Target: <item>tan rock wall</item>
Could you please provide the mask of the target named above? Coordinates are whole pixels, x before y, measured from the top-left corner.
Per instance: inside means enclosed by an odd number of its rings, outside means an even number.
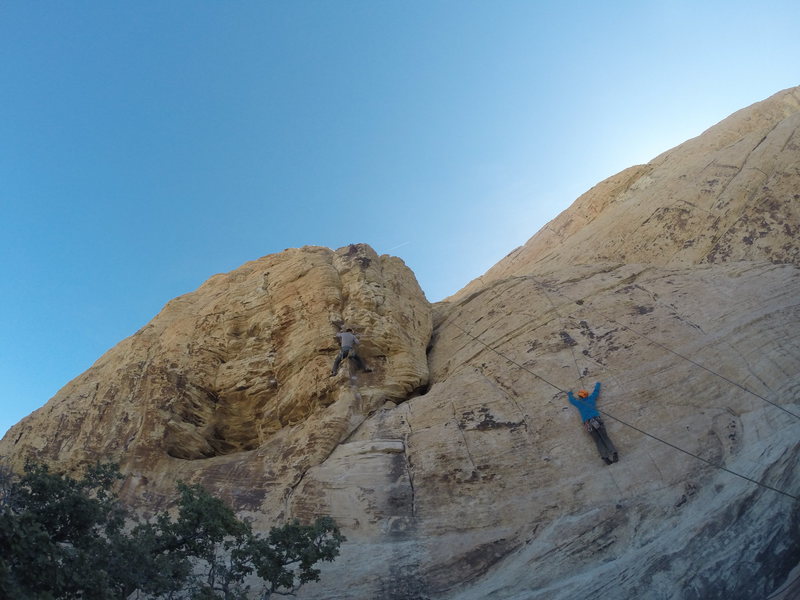
[[[432,327],[430,308],[413,275],[400,259],[375,254],[367,245],[353,245],[337,251],[315,247],[292,249],[247,264],[233,272],[213,277],[198,290],[171,301],[152,322],[103,356],[93,367],[59,392],[47,405],[17,425],[0,444],[0,454],[11,456],[18,466],[29,455],[71,468],[102,458],[117,460],[134,475],[126,490],[130,498],[169,498],[177,478],[204,482],[253,509],[265,502],[270,515],[283,508],[283,496],[309,466],[325,459],[359,421],[386,401],[400,402],[428,383],[426,348]],[[339,345],[334,336],[341,326],[351,326],[363,336],[360,353],[374,372],[360,375],[351,387],[346,363],[336,379],[328,376]],[[277,487],[283,491],[270,501],[270,489]]]
[[[403,589],[411,597],[452,598],[556,598],[597,597],[611,589],[617,598],[648,597],[654,588],[665,597],[682,598],[685,584],[703,577],[699,598],[716,588],[721,598],[735,588],[752,592],[798,550],[776,541],[792,534],[796,509],[791,500],[720,470],[654,439],[650,434],[712,462],[796,494],[800,480],[791,466],[798,456],[800,421],[722,378],[726,378],[800,415],[800,350],[794,334],[800,324],[800,269],[793,265],[736,263],[678,270],[641,265],[563,270],[558,281],[521,276],[497,282],[482,294],[458,303],[438,305],[433,347],[430,356],[432,386],[427,394],[376,412],[325,463],[309,470],[295,494],[295,514],[331,513],[346,529],[355,546],[349,551],[348,588],[339,592],[327,586],[309,589],[307,598],[377,597],[382,589]],[[600,403],[608,429],[621,454],[620,463],[605,467],[564,393],[544,380],[566,390],[603,381]],[[361,569],[352,569],[365,543],[374,559]],[[736,562],[752,561],[747,582],[736,578]],[[387,565],[412,548],[401,569],[390,570]]]
[[[800,88],[791,88],[735,114],[693,139],[657,157],[648,164],[630,168],[596,185],[534,236],[483,275],[452,296],[461,299],[497,279],[532,272],[555,272],[565,265],[632,262],[677,267],[708,262],[747,260],[800,263],[800,171]]]

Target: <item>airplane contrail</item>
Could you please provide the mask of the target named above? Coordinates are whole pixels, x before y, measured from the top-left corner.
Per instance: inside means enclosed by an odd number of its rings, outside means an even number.
[[[402,247],[410,244],[412,242],[408,241],[401,244],[387,250],[387,252],[390,252]]]

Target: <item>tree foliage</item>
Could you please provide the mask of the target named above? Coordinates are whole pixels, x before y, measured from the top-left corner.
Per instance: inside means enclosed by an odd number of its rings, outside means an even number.
[[[228,506],[198,485],[178,484],[179,498],[177,516],[163,512],[144,522],[138,522],[122,508],[110,489],[121,476],[116,465],[95,465],[80,480],[52,472],[41,464],[28,464],[21,478],[0,469],[0,590],[0,597],[39,600],[81,599],[86,600],[125,599],[131,597],[145,599],[227,600],[266,599],[275,594],[291,594],[306,582],[319,580],[320,573],[315,564],[334,560],[344,539],[333,520],[324,516],[307,526],[295,521],[271,529],[265,537],[253,531],[248,521],[240,520]]]

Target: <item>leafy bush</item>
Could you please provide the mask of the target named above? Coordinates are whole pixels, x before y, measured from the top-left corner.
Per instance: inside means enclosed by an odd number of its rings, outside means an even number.
[[[320,572],[314,566],[321,561],[332,561],[339,553],[339,545],[345,540],[332,518],[320,517],[310,526],[295,521],[271,529],[266,537],[253,532],[250,523],[239,519],[229,507],[197,485],[177,484],[180,496],[176,518],[163,511],[148,521],[134,523],[110,490],[121,476],[116,465],[95,465],[79,480],[51,472],[45,465],[29,464],[20,478],[3,469],[0,474],[0,597],[39,600],[79,599],[84,600],[126,599],[136,592],[135,598],[209,600],[213,599],[238,600],[255,597],[264,600],[275,594],[290,594],[309,581],[318,581]]]

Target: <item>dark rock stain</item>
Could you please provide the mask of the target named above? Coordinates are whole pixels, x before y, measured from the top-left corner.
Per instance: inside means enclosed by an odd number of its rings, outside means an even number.
[[[562,330],[560,333],[560,336],[565,345],[571,347],[577,345],[577,342],[570,336],[568,332]]]

